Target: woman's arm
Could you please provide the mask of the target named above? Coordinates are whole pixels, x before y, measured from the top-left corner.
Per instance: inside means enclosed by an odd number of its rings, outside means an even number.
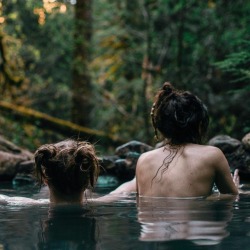
[[[120,185],[120,186],[110,193],[111,194],[127,193],[136,192],[136,177],[135,177],[130,181],[126,182]]]
[[[0,204],[18,205],[31,205],[48,204],[49,202],[49,200],[47,199],[41,199],[37,200],[25,197],[16,197],[18,196],[12,197],[4,195],[0,195]]]
[[[234,195],[238,194],[239,180],[238,170],[236,171],[235,172],[233,176],[231,174],[229,165],[227,160],[222,151],[218,149],[214,159],[215,161],[215,183],[220,193],[225,194],[234,194]]]
[[[123,196],[127,197],[127,194],[132,192],[136,192],[136,178],[134,177],[135,178],[130,181],[126,182],[122,184],[117,188],[113,191],[106,195],[101,197],[92,199],[91,201],[95,203],[97,202],[97,203],[101,202],[102,203],[107,203],[116,201],[120,200],[125,197]]]

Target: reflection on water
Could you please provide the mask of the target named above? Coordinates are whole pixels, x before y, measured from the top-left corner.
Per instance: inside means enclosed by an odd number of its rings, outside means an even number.
[[[225,249],[230,250],[239,249],[244,250],[249,248],[250,236],[250,194],[243,194],[237,201],[231,200],[177,199],[155,198],[143,198],[137,201],[135,195],[123,197],[118,201],[105,204],[90,204],[86,206],[51,206],[47,205],[31,206],[22,206],[0,205],[0,249],[8,250],[23,249],[27,250],[32,249],[95,249],[108,250],[112,249],[127,250],[131,249],[140,250],[148,249],[153,250],[163,249],[186,250],[218,250]],[[0,188],[0,192],[9,195],[16,195],[14,191]],[[35,193],[28,197],[46,198]],[[45,195],[43,190],[40,195]]]
[[[218,200],[210,201],[202,199],[187,199],[153,198],[141,198],[138,204],[138,219],[141,224],[141,228],[140,241],[159,241],[182,240],[189,240],[198,245],[215,245],[221,242],[226,237],[230,234],[227,229],[228,222],[232,219],[233,212],[233,200]]]
[[[50,207],[48,213],[48,218],[41,221],[41,227],[39,233],[39,244],[38,242],[39,249],[91,249],[96,243],[96,223],[94,218],[92,217],[91,210],[85,208],[81,206],[57,206],[53,207]]]

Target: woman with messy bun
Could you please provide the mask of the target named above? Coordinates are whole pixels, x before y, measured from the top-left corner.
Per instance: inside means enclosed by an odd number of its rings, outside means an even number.
[[[219,148],[206,145],[201,145],[208,129],[209,120],[207,108],[197,96],[187,91],[181,91],[174,88],[169,82],[163,84],[162,88],[157,92],[151,111],[151,117],[156,139],[162,141],[162,146],[146,153],[142,154],[138,160],[136,168],[136,177],[131,181],[124,184],[111,193],[114,193],[137,191],[139,196],[164,197],[190,197],[207,196],[211,194],[215,183],[221,193],[238,194],[237,186],[239,182],[237,170],[233,178],[231,176],[230,169],[227,160]]]
[[[209,119],[207,109],[205,105],[204,105],[199,98],[187,91],[183,92],[174,89],[170,83],[165,83],[162,88],[158,93],[154,104],[151,111],[151,116],[156,138],[158,139],[158,131],[167,139],[169,144],[174,145],[179,145],[185,143],[196,143],[200,144],[206,133],[208,127]]]
[[[86,189],[93,189],[98,177],[100,168],[98,159],[93,145],[85,141],[65,140],[54,144],[46,144],[39,147],[34,154],[35,168],[35,172],[38,182],[41,186],[44,184],[48,186],[49,190],[49,199],[42,199],[36,200],[24,197],[11,197],[4,195],[0,195],[0,204],[6,204],[18,205],[21,204],[34,205],[43,203],[64,204],[70,203],[71,204],[80,204],[84,203],[85,194]]]
[[[35,160],[35,169],[38,180],[41,185],[44,183],[49,186],[50,202],[57,203],[65,202],[74,203],[79,203],[83,202],[83,194],[86,189],[93,189],[99,173],[99,164],[95,152],[94,147],[90,144],[86,142],[70,140],[66,140],[55,144],[45,144],[37,149],[34,156]]]

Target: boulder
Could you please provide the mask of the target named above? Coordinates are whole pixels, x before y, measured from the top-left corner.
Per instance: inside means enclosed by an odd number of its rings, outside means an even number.
[[[119,182],[122,182],[130,180],[134,177],[136,165],[139,157],[143,153],[154,149],[154,147],[138,141],[133,140],[116,148],[114,155],[105,156],[100,156],[99,160],[101,167],[100,176],[115,176]],[[32,174],[34,169],[33,153],[18,147],[0,136],[0,180],[9,180],[18,185],[24,183],[32,183],[33,178]],[[250,176],[250,159],[249,140],[250,134],[243,137],[242,142],[227,135],[219,135],[212,138],[208,143],[221,149],[225,155],[229,163],[231,170],[234,171],[237,167],[240,171],[240,175],[249,178]]]
[[[242,141],[243,147],[246,149],[244,150],[250,151],[250,133],[246,134],[242,139]]]
[[[218,135],[209,140],[208,144],[214,146],[215,146],[221,149],[228,161],[228,162],[232,172],[236,169],[239,169],[239,172],[242,178],[246,177],[247,179],[250,175],[250,152],[247,145],[249,145],[247,141],[246,137],[244,137],[244,142],[238,140],[226,135]]]
[[[101,166],[105,169],[104,174],[110,175],[114,175],[122,182],[130,180],[135,176],[135,170],[138,158],[143,153],[153,149],[153,147],[144,143],[137,141],[133,141],[135,140],[129,142],[118,147],[115,151],[115,156],[106,156],[102,157],[101,162]]]
[[[30,173],[33,168],[29,165],[28,169],[23,165],[22,164],[27,161],[31,161],[33,156],[34,155],[30,152],[26,150],[20,148],[5,139],[1,136],[0,137],[0,180],[11,180],[15,177],[17,173],[23,172]]]
[[[122,158],[128,157],[126,156],[131,153],[131,152],[139,154],[139,155],[143,153],[153,149],[153,147],[141,142],[133,140],[134,141],[131,141],[118,147],[115,151],[115,154]]]
[[[238,140],[231,137],[227,135],[218,135],[209,140],[208,144],[211,145],[215,146],[221,149],[223,153],[232,153],[238,149],[242,145],[241,141]]]

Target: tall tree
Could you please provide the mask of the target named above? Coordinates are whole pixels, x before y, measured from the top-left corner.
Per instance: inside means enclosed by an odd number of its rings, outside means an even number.
[[[92,34],[92,13],[91,9],[92,5],[92,0],[78,0],[75,6],[75,28],[74,39],[75,43],[74,52],[73,77],[72,90],[72,121],[78,124],[86,126],[90,124],[90,117],[92,106],[91,97],[92,99],[92,94],[91,79],[88,68],[90,61],[90,46]]]

